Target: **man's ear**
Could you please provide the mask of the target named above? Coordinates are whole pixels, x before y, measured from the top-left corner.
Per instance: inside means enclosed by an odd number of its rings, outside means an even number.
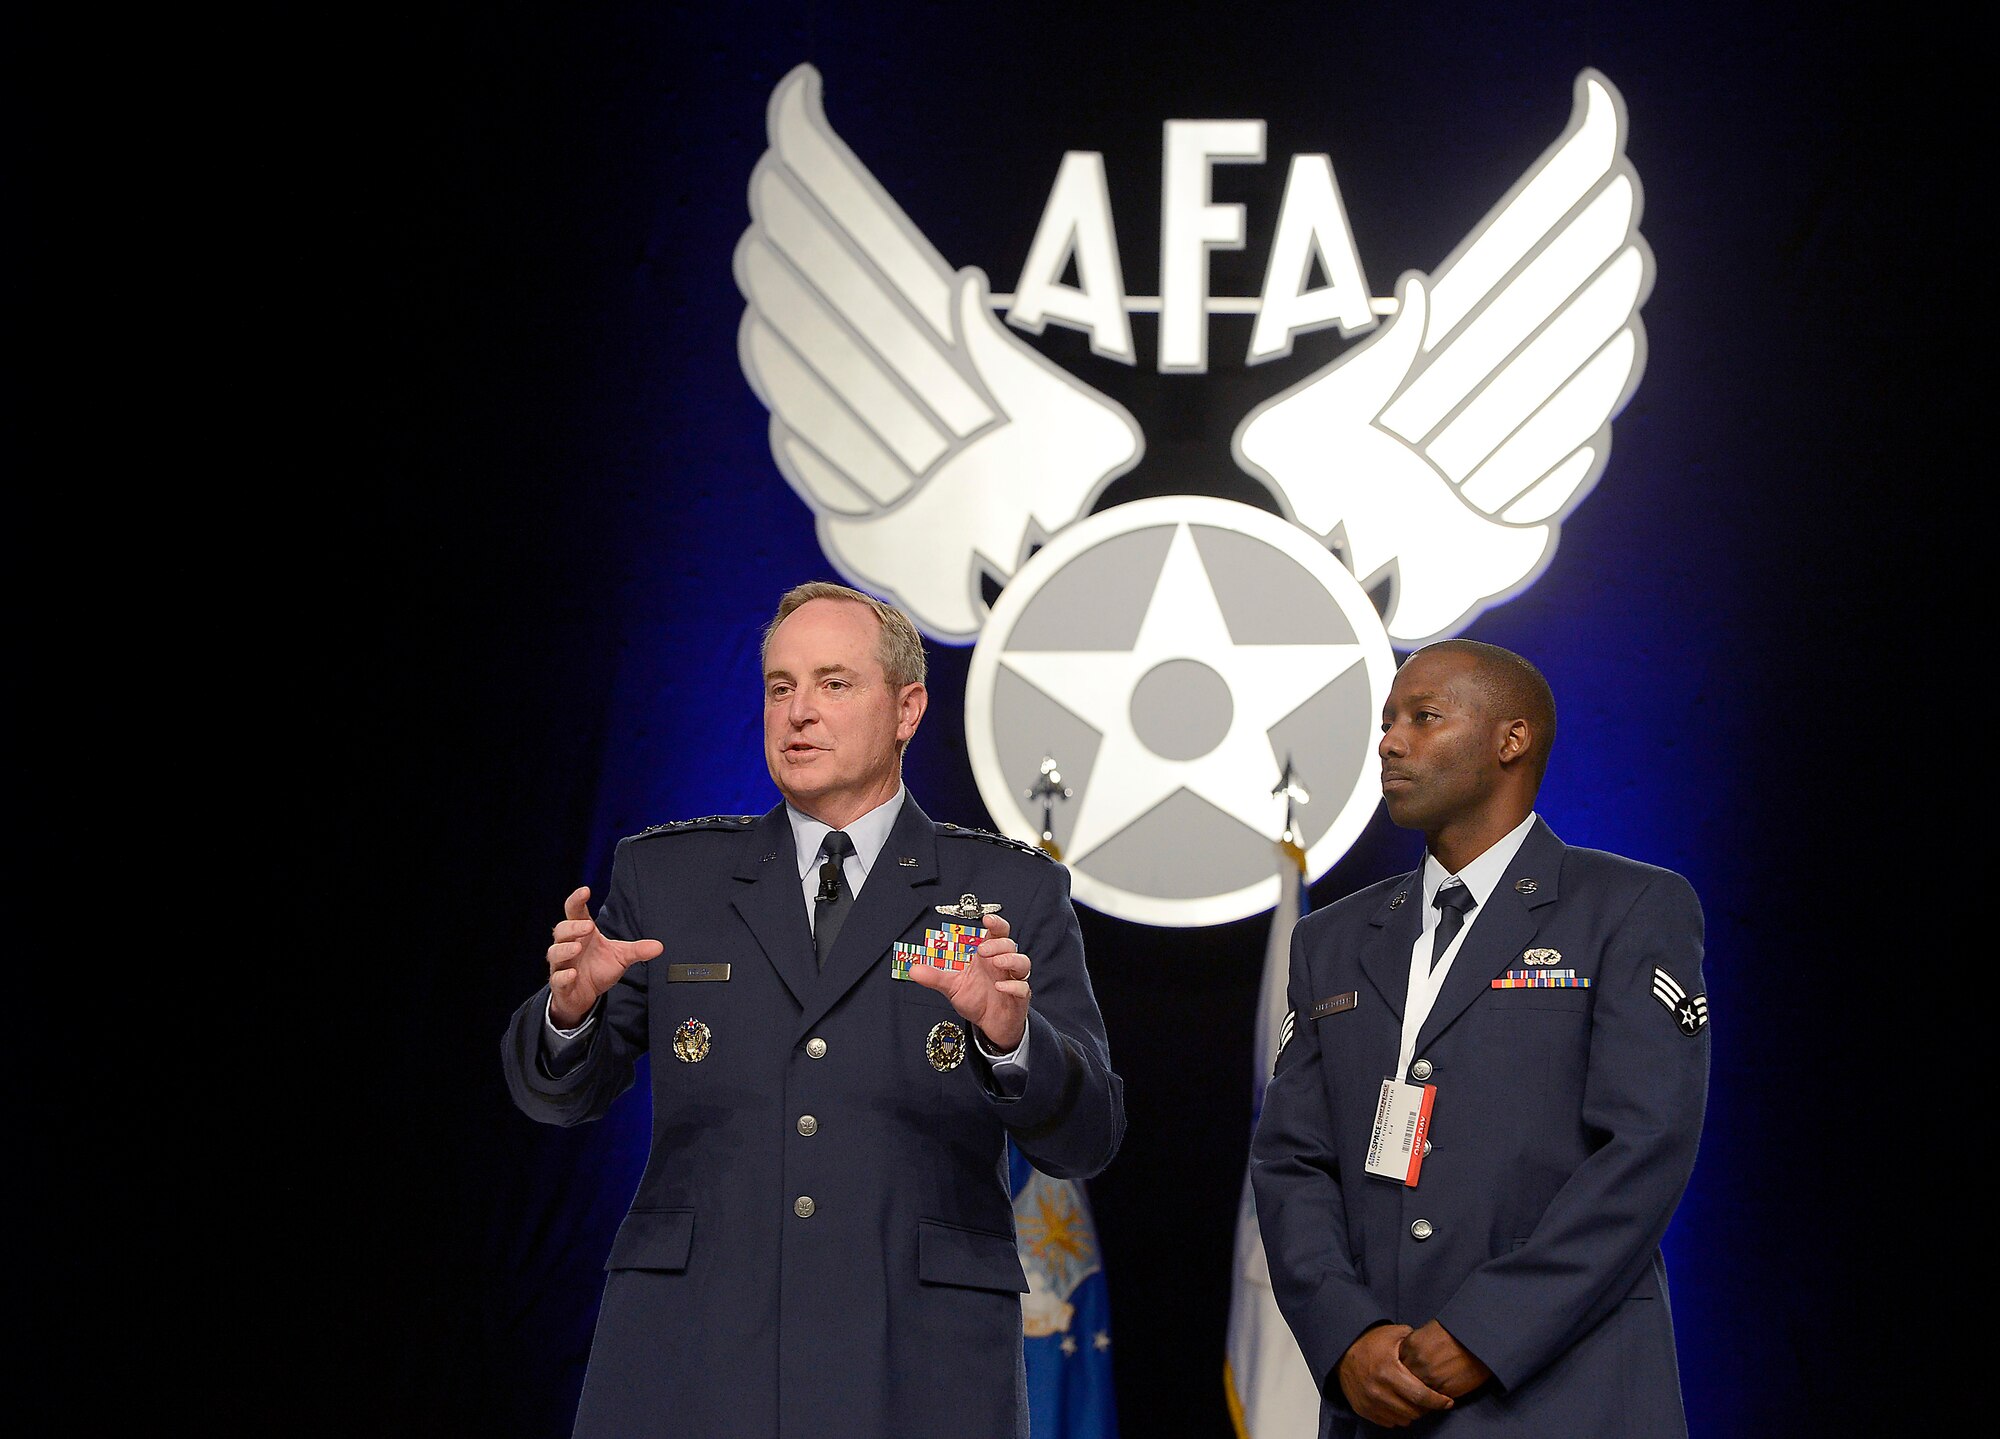
[[[1506,722],[1501,732],[1498,749],[1498,758],[1503,765],[1512,764],[1527,755],[1532,747],[1533,731],[1527,720],[1518,718]]]
[[[928,696],[926,687],[921,683],[912,683],[901,690],[898,697],[899,710],[897,736],[899,742],[906,744],[914,735],[927,709]]]

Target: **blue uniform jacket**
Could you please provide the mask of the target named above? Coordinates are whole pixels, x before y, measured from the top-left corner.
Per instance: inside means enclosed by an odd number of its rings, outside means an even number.
[[[1088,1177],[1110,1161],[1124,1133],[1122,1086],[1112,1067],[1063,867],[1012,840],[931,822],[908,798],[822,972],[816,965],[789,824],[782,806],[765,815],[666,826],[620,842],[599,924],[612,937],[660,939],[665,953],[631,969],[607,997],[587,1058],[556,1079],[538,1061],[546,988],[517,1011],[504,1042],[504,1065],[514,1101],[532,1118],[565,1125],[597,1118],[632,1081],[636,1057],[651,1051],[652,1150],[629,1213],[615,1238],[575,1432],[581,1436],[753,1436],[1026,1435],[1021,1292],[1004,1142],[1009,1133],[1038,1168],[1055,1177]],[[891,947],[952,923],[933,908],[968,893],[999,904],[1033,969],[1028,1088],[1015,1099],[997,1097],[965,1023],[939,994],[891,975]],[[943,1073],[926,1059],[926,1039],[942,1021],[966,1036],[967,1059]],[[708,1053],[696,1061],[676,1058],[673,1034],[689,1018],[708,1026]],[[674,964],[729,965],[727,982],[674,982]]]
[[[1381,1433],[1350,1412],[1334,1373],[1349,1345],[1374,1322],[1439,1323],[1494,1371],[1494,1382],[1402,1433],[1685,1436],[1661,1239],[1691,1173],[1706,1102],[1708,1028],[1661,1001],[1656,971],[1691,998],[1702,995],[1703,920],[1696,895],[1680,875],[1601,852],[1565,846],[1538,821],[1465,939],[1402,1078],[1437,1085],[1428,1153],[1416,1188],[1367,1175],[1364,1164],[1380,1086],[1396,1065],[1411,949],[1421,930],[1422,872],[1377,884],[1301,921],[1293,935],[1289,995],[1296,1026],[1268,1089],[1251,1155],[1256,1204],[1277,1299],[1323,1391],[1322,1435]],[[1496,978],[1572,969],[1589,987],[1493,987]],[[1353,992],[1354,1004],[1312,1017],[1314,1005]],[[1526,965],[1529,949],[1557,950],[1555,964]]]

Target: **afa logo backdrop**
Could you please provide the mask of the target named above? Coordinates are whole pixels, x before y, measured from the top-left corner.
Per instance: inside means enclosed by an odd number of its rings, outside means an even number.
[[[769,807],[757,740],[757,635],[777,595],[797,579],[845,575],[910,602],[933,636],[932,705],[906,773],[930,813],[1022,833],[1043,825],[1029,791],[1051,758],[1073,796],[1052,805],[1054,837],[1073,855],[1091,965],[1130,1102],[1127,1146],[1089,1192],[1121,1432],[1135,1437],[1229,1433],[1222,1378],[1269,906],[1280,761],[1293,759],[1313,908],[1416,861],[1369,792],[1372,714],[1394,661],[1426,637],[1454,631],[1522,650],[1550,674],[1563,722],[1541,809],[1563,838],[1682,870],[1706,902],[1715,1075],[1700,1165],[1667,1244],[1689,1414],[1699,1434],[1864,1428],[1889,1402],[1868,1389],[1867,1320],[1908,1299],[1921,1204],[1870,1153],[1894,1127],[1887,1075],[1916,1072],[1917,990],[1871,970],[1928,835],[1870,739],[1897,731],[1899,656],[1928,629],[1907,608],[1943,443],[1916,423],[1969,339],[1922,283],[1970,241],[1947,208],[1892,25],[1802,7],[1503,5],[1458,13],[1370,3],[1101,12],[1082,7],[775,5],[692,11],[623,2],[585,12],[441,7],[317,40],[315,78],[294,101],[332,157],[317,225],[342,259],[322,353],[384,506],[355,562],[379,809],[340,824],[358,876],[401,875],[439,919],[343,1102],[368,1124],[335,1178],[346,1245],[296,1369],[352,1375],[318,1411],[337,1432],[558,1435],[571,1414],[608,1244],[648,1143],[643,1093],[584,1131],[541,1131],[506,1106],[494,1050],[570,886],[604,883],[615,838],[669,818]],[[1175,869],[1184,837],[1213,862]]]

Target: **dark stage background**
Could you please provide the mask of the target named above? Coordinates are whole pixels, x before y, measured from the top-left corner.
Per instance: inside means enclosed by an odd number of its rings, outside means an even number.
[[[267,1211],[231,1232],[286,1238],[207,1277],[243,1287],[245,1380],[218,1388],[210,1419],[263,1432],[541,1436],[567,1432],[609,1239],[638,1174],[648,1121],[643,1093],[580,1132],[543,1130],[510,1109],[497,1063],[504,1020],[537,983],[548,927],[575,882],[604,886],[614,838],[664,819],[769,807],[757,742],[757,631],[784,586],[827,573],[806,508],[778,476],[735,347],[742,306],[729,269],[772,86],[802,59],[822,69],[829,120],[944,255],[1011,291],[1063,150],[1105,152],[1128,291],[1157,294],[1160,123],[1174,117],[1267,119],[1267,163],[1217,168],[1217,198],[1250,206],[1248,249],[1213,260],[1215,294],[1256,291],[1289,154],[1330,151],[1373,293],[1440,261],[1566,125],[1575,74],[1593,64],[1623,91],[1658,279],[1643,313],[1650,354],[1600,485],[1567,522],[1548,573],[1468,631],[1538,659],[1564,707],[1543,813],[1564,838],[1681,869],[1706,901],[1715,1061],[1702,1158],[1667,1243],[1688,1408],[1697,1434],[1888,1432],[1884,1324],[1934,1325],[1941,1301],[1918,1261],[1927,1225],[1954,1226],[1889,1159],[1902,1082],[1938,1076],[1921,1049],[1931,986],[1879,978],[1886,948],[1935,926],[1905,912],[1938,840],[1906,797],[1907,735],[1922,639],[1941,630],[1917,529],[1937,514],[1932,478],[1958,462],[1926,429],[1961,401],[1944,364],[1968,329],[1945,290],[1966,236],[1939,200],[1938,115],[1893,38],[1825,6],[1273,5],[1102,10],[1085,5],[415,6],[292,36],[299,77],[266,75],[236,123],[277,140],[242,183],[294,221],[264,230],[291,300],[257,315],[272,365],[297,376],[295,446],[342,459],[308,511],[337,792],[311,818],[317,922],[260,994],[260,1013],[330,1015],[333,1044],[282,1060],[295,1087],[228,1140],[264,1178],[263,1147],[296,1155]],[[1220,1379],[1235,1204],[1247,1145],[1250,1026],[1267,921],[1168,932],[1083,913],[1090,958],[1131,1109],[1124,1153],[1091,1188],[1109,1275],[1121,1420],[1130,1439],[1228,1432]],[[1245,371],[1246,319],[1215,319],[1206,378],[1154,374],[1152,319],[1135,319],[1140,366],[1114,366],[1053,326],[1040,348],[1147,420],[1147,457],[1103,502],[1184,490],[1259,500],[1226,448],[1238,417],[1344,348],[1332,330],[1302,338],[1291,359]],[[933,710],[911,756],[909,783],[933,815],[984,823],[959,734],[966,650],[933,646]],[[1319,905],[1414,861],[1418,845],[1382,819],[1312,893]],[[313,1274],[304,1296],[265,1274],[305,1246]]]

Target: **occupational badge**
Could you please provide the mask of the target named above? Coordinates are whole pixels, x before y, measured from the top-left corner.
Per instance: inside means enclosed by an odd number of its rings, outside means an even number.
[[[925,1057],[933,1068],[942,1073],[956,1069],[964,1060],[966,1052],[966,1038],[964,1030],[955,1022],[947,1020],[936,1023],[929,1032],[925,1045]]]
[[[1522,957],[1522,963],[1529,966],[1556,965],[1562,960],[1560,952],[1552,948],[1532,948],[1525,951]]]
[[[675,1032],[672,1043],[673,1052],[678,1060],[690,1063],[700,1062],[709,1052],[712,1036],[709,1027],[698,1019],[690,1017],[679,1025]]]
[[[1692,1037],[1698,1034],[1709,1022],[1706,995],[1688,996],[1683,988],[1663,969],[1655,967],[1652,988],[1653,995],[1666,1009],[1685,1036]]]
[[[934,907],[936,912],[957,919],[963,924],[977,925],[987,915],[998,913],[1003,907],[998,903],[982,903],[974,893],[963,893],[956,905],[939,905]]]

